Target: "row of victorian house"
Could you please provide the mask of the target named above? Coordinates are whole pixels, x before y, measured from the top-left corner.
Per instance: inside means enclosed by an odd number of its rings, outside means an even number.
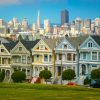
[[[11,74],[16,70],[20,70],[25,72],[27,77],[26,78],[27,80],[32,78],[33,77],[38,77],[41,70],[47,69],[51,71],[52,73],[52,77],[55,78],[60,76],[61,75],[61,71],[63,71],[67,69],[71,69],[75,70],[76,76],[76,80],[85,76],[85,77],[90,75],[91,71],[92,70],[100,67],[100,36],[92,35],[90,36],[71,37],[58,38],[54,39],[44,39],[46,38],[36,40],[34,41],[18,41],[14,42],[1,39],[0,46],[0,68],[1,70],[4,69],[6,74],[5,78],[9,80],[11,79]]]

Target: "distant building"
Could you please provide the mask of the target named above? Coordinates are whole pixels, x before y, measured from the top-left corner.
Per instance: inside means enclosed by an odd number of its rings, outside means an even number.
[[[44,20],[44,29],[46,33],[50,32],[50,23],[49,19],[45,19],[47,20]]]
[[[25,29],[29,28],[28,27],[28,22],[26,18],[25,17],[22,21],[22,27]]]
[[[87,28],[91,29],[91,19],[88,19],[84,20],[84,27]]]
[[[14,16],[13,21],[15,27],[18,22],[18,18],[16,17],[15,17]]]
[[[61,13],[61,25],[64,25],[64,23],[68,23],[69,21],[69,12],[65,9],[66,10],[62,10]]]
[[[37,23],[37,28],[40,29],[41,28],[40,17],[40,12],[38,11]]]

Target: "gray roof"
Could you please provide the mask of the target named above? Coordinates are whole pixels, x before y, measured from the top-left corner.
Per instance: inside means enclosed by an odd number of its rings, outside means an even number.
[[[98,45],[100,46],[100,35],[91,35],[91,36]]]
[[[50,48],[51,49],[53,50],[55,48],[57,40],[59,40],[59,38],[43,38],[43,40]]]
[[[87,39],[88,35],[84,35],[84,36],[75,37],[71,37],[68,39],[71,44],[76,48],[79,46]]]
[[[0,41],[3,43],[9,43],[9,41],[7,39],[0,37]]]

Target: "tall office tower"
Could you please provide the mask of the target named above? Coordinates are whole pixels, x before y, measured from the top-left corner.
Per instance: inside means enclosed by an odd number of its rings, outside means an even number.
[[[32,29],[34,31],[38,30],[37,29],[37,25],[34,23],[33,22]]]
[[[29,28],[28,27],[28,23],[27,18],[24,18],[22,21],[22,27],[25,29]]]
[[[13,19],[14,26],[18,23],[18,19],[19,18],[15,17]]]
[[[91,32],[94,33],[95,31],[95,22],[93,20],[91,23]]]
[[[84,27],[87,28],[91,29],[91,19],[88,19],[84,20]]]
[[[49,19],[45,19],[47,20],[44,20],[44,29],[46,33],[50,32],[50,23]]]
[[[68,23],[69,21],[69,12],[65,9],[66,10],[62,10],[61,13],[61,25],[64,25],[64,23]]]
[[[6,24],[4,20],[2,19],[0,19],[0,27],[6,26]]]
[[[95,21],[95,26],[100,26],[100,18],[96,18]]]
[[[40,29],[41,28],[40,17],[40,12],[38,11],[37,23],[37,29]]]
[[[81,29],[83,25],[82,26],[83,22],[80,18],[76,18],[75,21],[75,30],[77,30],[79,32]]]

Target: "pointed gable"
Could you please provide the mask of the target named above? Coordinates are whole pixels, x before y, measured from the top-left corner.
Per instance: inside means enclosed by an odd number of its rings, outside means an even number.
[[[17,41],[16,44],[12,50],[13,53],[30,53],[32,48],[39,42],[39,38],[38,40],[32,41],[27,41],[21,40],[23,41]]]
[[[51,50],[47,44],[45,43],[43,39],[41,39],[32,49],[32,51],[50,51]]]
[[[71,43],[69,39],[64,37],[65,38],[63,38],[59,41],[58,42],[56,48],[56,49],[60,50],[61,49],[68,50],[75,49],[73,45]]]
[[[90,36],[81,44],[80,49],[100,49],[100,44],[99,46],[100,40],[100,36],[99,38],[96,36]]]
[[[10,55],[10,51],[6,48],[4,44],[2,43],[0,46],[0,55]]]

